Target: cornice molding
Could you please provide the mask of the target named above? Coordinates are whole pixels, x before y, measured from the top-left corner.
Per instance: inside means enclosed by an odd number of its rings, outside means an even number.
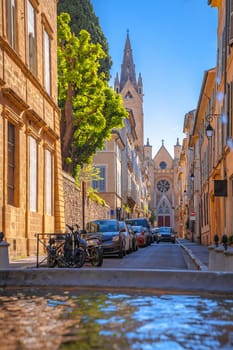
[[[28,109],[29,107],[25,101],[19,96],[15,93],[15,91],[10,88],[6,88],[4,86],[1,90],[3,94],[3,96],[12,102],[12,104],[18,108],[23,111],[24,110]]]
[[[211,5],[212,7],[216,7],[220,8],[222,1],[223,0],[209,0],[208,3],[208,5]]]

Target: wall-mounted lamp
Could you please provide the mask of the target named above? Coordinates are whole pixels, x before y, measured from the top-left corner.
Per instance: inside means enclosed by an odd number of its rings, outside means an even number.
[[[193,182],[195,177],[194,174],[194,173],[191,173],[190,178]]]
[[[206,128],[206,135],[209,140],[213,135],[213,132],[214,130],[211,125],[211,123],[213,119],[213,117],[223,117],[223,114],[207,114],[206,116],[206,120],[208,123],[207,127]]]

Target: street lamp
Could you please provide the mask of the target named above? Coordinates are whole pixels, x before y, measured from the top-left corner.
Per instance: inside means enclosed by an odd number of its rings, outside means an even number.
[[[213,114],[211,113],[206,115],[206,120],[208,123],[208,124],[205,131],[206,131],[206,135],[208,139],[212,138],[214,129],[212,128],[211,123],[213,119],[213,117],[223,117],[223,115],[221,114]]]

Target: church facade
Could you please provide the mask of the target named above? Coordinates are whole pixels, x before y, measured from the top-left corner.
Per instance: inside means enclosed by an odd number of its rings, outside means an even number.
[[[160,148],[153,158],[152,155],[152,148],[147,139],[147,143],[144,147],[144,151],[145,157],[149,163],[149,167],[151,186],[150,199],[151,197],[150,207],[154,217],[154,226],[169,226],[173,227],[175,231],[179,233],[180,229],[179,227],[180,217],[179,188],[179,160],[182,147],[177,138],[177,142],[174,148],[174,159],[169,153],[164,144],[164,140],[162,140],[162,144]]]

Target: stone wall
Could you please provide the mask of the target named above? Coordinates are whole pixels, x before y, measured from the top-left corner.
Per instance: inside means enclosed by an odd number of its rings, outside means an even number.
[[[63,172],[63,181],[64,195],[65,217],[65,222],[70,225],[77,224],[82,228],[83,224],[83,202],[81,189],[76,186],[75,181],[72,177],[67,174]],[[110,210],[109,206],[104,206],[99,204],[95,202],[90,199],[87,192],[85,196],[85,223],[91,220],[97,219],[110,218]]]

